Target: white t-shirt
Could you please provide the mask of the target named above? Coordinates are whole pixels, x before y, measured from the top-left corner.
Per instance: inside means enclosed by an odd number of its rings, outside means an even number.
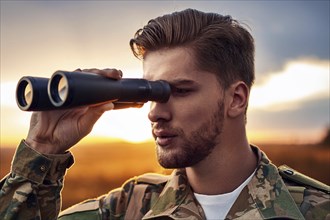
[[[201,205],[203,209],[206,216],[207,220],[216,220],[225,219],[226,216],[232,206],[245,186],[249,183],[252,178],[254,174],[254,171],[240,186],[233,191],[229,193],[222,194],[216,195],[207,195],[195,193],[194,194],[196,198]]]

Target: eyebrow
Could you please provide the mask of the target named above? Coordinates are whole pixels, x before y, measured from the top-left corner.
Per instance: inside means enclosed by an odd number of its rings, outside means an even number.
[[[195,81],[188,79],[181,78],[183,79],[178,78],[180,79],[169,80],[167,81],[170,85],[174,86],[185,85],[189,86],[187,85],[197,85],[199,84]]]

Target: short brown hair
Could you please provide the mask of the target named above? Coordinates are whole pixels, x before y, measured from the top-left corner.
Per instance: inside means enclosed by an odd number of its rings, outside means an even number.
[[[135,56],[142,59],[147,51],[154,51],[165,48],[184,47],[192,50],[197,68],[207,71],[216,73],[220,84],[226,88],[237,80],[241,80],[251,87],[254,81],[254,41],[249,32],[230,16],[225,16],[214,13],[206,13],[192,9],[187,9],[182,11],[169,14],[150,20],[147,25],[140,29],[136,32],[134,38],[130,40],[130,46]]]

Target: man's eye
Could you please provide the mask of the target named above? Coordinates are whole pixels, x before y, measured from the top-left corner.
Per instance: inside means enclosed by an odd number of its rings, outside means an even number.
[[[174,89],[172,86],[172,93],[173,95],[182,96],[186,95],[191,91],[190,89],[182,88],[178,88],[174,87]]]

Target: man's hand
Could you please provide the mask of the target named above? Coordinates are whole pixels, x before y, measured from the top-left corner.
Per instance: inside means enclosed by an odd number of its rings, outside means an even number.
[[[110,102],[89,106],[80,107],[72,109],[38,112],[34,112],[32,115],[28,135],[25,141],[32,148],[41,153],[52,154],[58,154],[63,153],[81,140],[85,136],[90,133],[95,123],[102,115],[106,111],[113,109],[114,105]],[[102,70],[94,69],[86,69],[82,72],[90,72],[114,79],[121,79],[123,73],[119,70],[113,69],[106,69]],[[80,69],[75,71],[81,71]]]

